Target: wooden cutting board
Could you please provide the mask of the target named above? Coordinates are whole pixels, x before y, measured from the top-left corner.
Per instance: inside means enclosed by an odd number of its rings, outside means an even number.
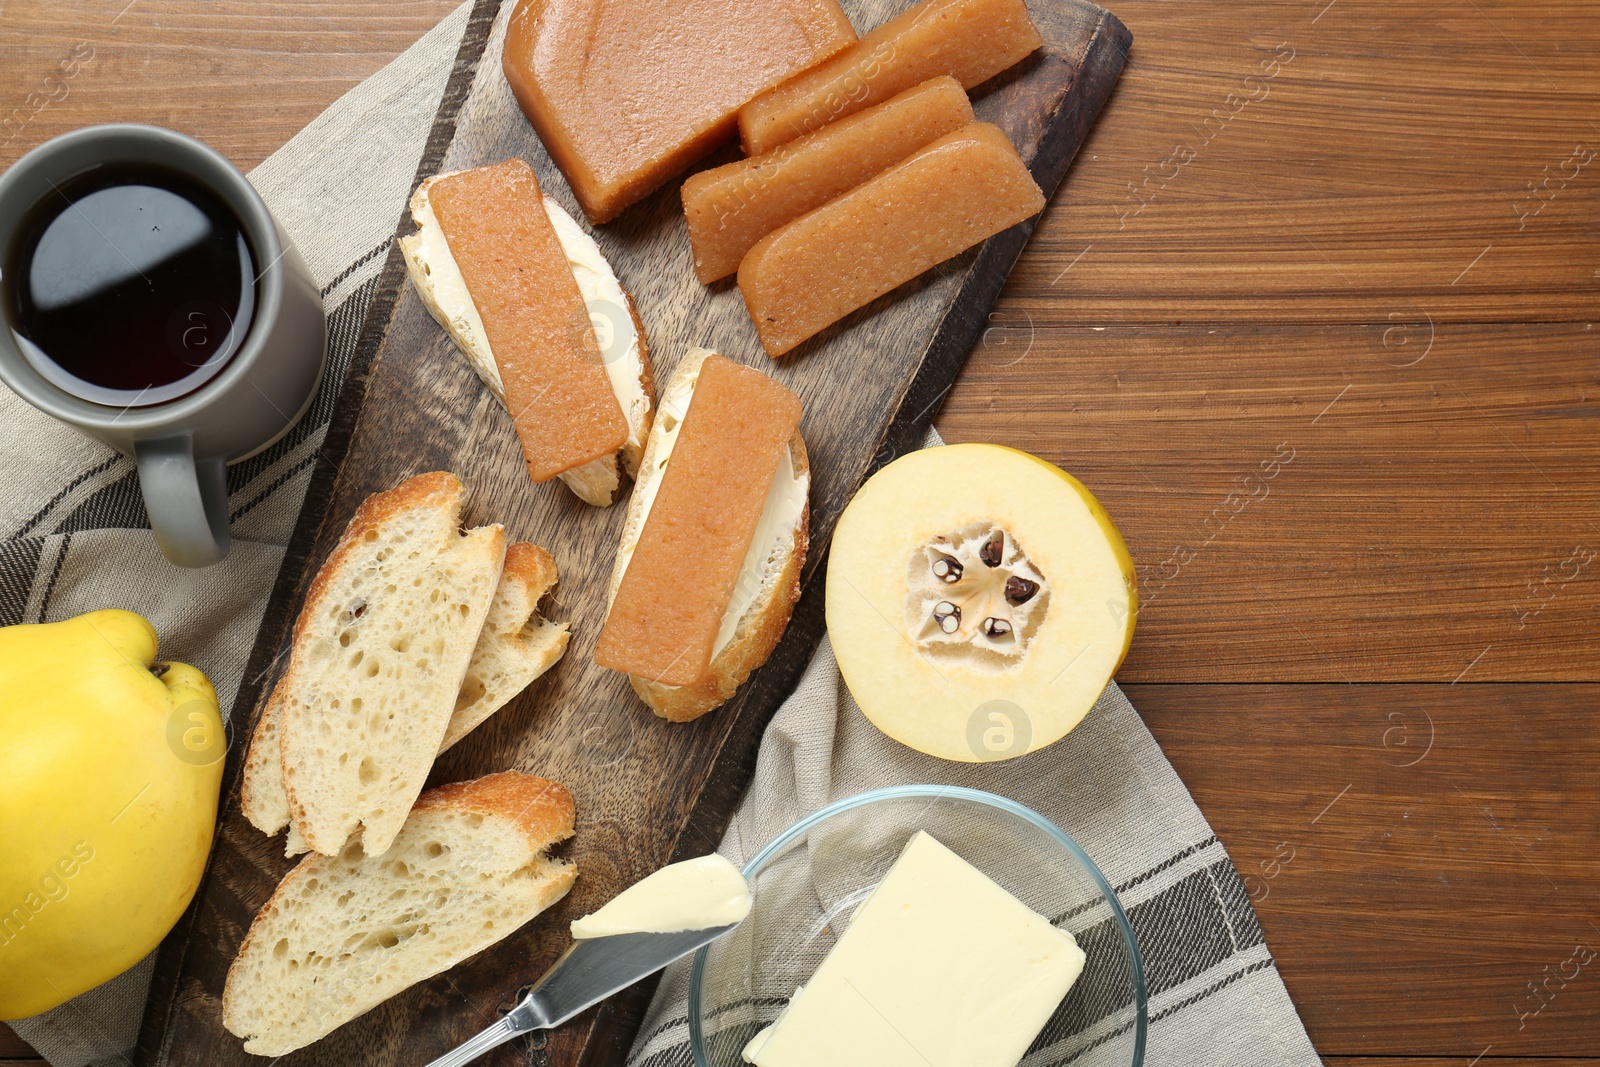
[[[362,499],[418,472],[451,469],[468,485],[467,523],[503,522],[511,538],[533,540],[553,552],[562,577],[547,615],[570,622],[574,634],[563,662],[438,761],[430,785],[513,768],[563,781],[576,799],[577,833],[562,851],[581,869],[577,885],[562,903],[492,949],[396,997],[280,1063],[422,1065],[490,1023],[569,943],[566,924],[666,862],[713,851],[751,772],[763,727],[795,683],[823,632],[821,564],[838,514],[871,471],[919,444],[942,396],[952,385],[1034,223],[1024,222],[878,300],[774,364],[763,353],[736,287],[695,281],[676,181],[598,231],[597,240],[640,309],[659,384],[692,346],[708,347],[769,372],[801,396],[812,471],[811,551],[794,620],[774,655],[726,706],[688,725],[660,721],[635,697],[625,679],[591,662],[624,508],[590,509],[557,482],[530,484],[508,416],[452,347],[408,284],[397,248],[391,251],[312,484],[232,713],[235,743],[227,758],[220,829],[197,900],[161,948],[140,1042],[140,1062],[226,1065],[256,1062],[220,1024],[225,973],[252,918],[289,867],[280,838],[265,839],[239,814],[238,771],[261,698],[274,681],[304,589]],[[1055,189],[1120,75],[1132,37],[1113,15],[1083,0],[1032,0],[1031,11],[1047,44],[1038,54],[973,93],[978,116],[1004,128],[1046,193]],[[545,190],[581,219],[571,193],[516,107],[500,70],[501,35],[511,0],[478,0],[417,177],[519,157],[531,161]],[[483,1063],[621,1064],[655,983],[646,981],[554,1032],[504,1046]],[[874,27],[910,5],[904,0],[843,0],[856,27]],[[709,163],[735,158],[731,145]]]

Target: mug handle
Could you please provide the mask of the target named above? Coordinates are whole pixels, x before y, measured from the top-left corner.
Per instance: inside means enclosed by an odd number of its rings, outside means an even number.
[[[191,434],[186,433],[134,443],[140,487],[157,543],[168,560],[179,566],[197,568],[211,565],[226,557],[230,542],[224,457],[195,459]]]

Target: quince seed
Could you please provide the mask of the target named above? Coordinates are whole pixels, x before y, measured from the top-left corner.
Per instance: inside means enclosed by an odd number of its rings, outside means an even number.
[[[1017,576],[1013,576],[1007,579],[1005,586],[1005,598],[1013,604],[1022,604],[1031,599],[1038,591],[1038,583]]]
[[[991,568],[999,566],[1003,557],[1004,541],[1004,535],[1002,531],[996,530],[989,540],[982,545],[979,550],[979,557],[984,564]]]

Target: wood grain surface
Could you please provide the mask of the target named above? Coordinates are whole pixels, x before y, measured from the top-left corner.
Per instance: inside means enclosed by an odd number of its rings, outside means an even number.
[[[1597,547],[1595,446],[1600,347],[1591,326],[1600,293],[1600,169],[1576,162],[1600,147],[1600,8],[1580,0],[1240,0],[1119,0],[1111,6],[1138,38],[1118,89],[1035,233],[937,424],[950,439],[1017,443],[1080,474],[1124,528],[1150,602],[1122,678],[1243,873],[1289,988],[1325,1061],[1350,1067],[1569,1066],[1600,1061],[1599,972],[1586,971],[1535,1017],[1530,991],[1600,919],[1593,829],[1600,820],[1595,686],[1600,674],[1595,654],[1600,567],[1576,563]],[[411,3],[5,0],[0,22],[0,166],[52,134],[100,120],[157,121],[200,136],[248,168],[454,6]],[[1391,766],[1425,729],[1414,709],[1444,716],[1438,747],[1413,768]],[[44,81],[80,41],[95,57],[65,86]],[[1296,458],[1261,481],[1282,443]],[[0,1033],[0,1058],[27,1053]]]
[[[1286,984],[1322,1053],[1474,1057],[1492,1045],[1489,1055],[1594,1055],[1600,991],[1593,964],[1568,963],[1577,944],[1599,951],[1600,823],[1594,816],[1600,747],[1600,684],[1320,685],[1269,685],[1129,685],[1126,691],[1182,776],[1243,875]],[[1224,762],[1226,775],[1207,768]]]

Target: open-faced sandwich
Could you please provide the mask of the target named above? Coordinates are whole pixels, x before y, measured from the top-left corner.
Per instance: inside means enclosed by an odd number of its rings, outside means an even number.
[[[434,176],[420,183],[410,204],[419,231],[400,240],[410,276],[423,301],[479,375],[510,412],[533,481],[558,477],[586,502],[600,507],[613,503],[622,488],[622,474],[635,475],[652,420],[654,388],[648,349],[637,311],[596,244],[558,204],[542,194],[532,168],[517,158],[499,164]]]
[[[771,652],[789,621],[808,544],[809,463],[799,428],[802,404],[793,393],[763,373],[698,348],[685,356],[665,390],[631,499],[611,582],[608,615],[594,654],[598,665],[628,673],[636,691],[657,714],[674,721],[688,721],[722,704]]]

